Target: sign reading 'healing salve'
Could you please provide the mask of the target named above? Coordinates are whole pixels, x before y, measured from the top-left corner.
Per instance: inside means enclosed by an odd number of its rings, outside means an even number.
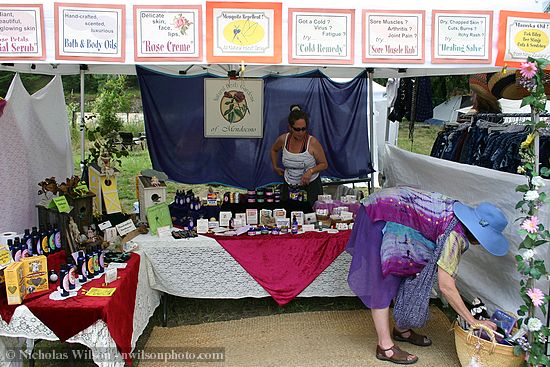
[[[123,62],[125,57],[125,5],[104,5],[55,3],[55,7],[56,47],[56,58],[60,60],[79,60]]]
[[[488,11],[434,11],[432,18],[432,62],[435,63],[491,63],[492,39],[492,12]]]
[[[202,19],[200,6],[134,6],[134,44],[136,61],[180,61],[201,60],[201,39]]]
[[[43,22],[43,12],[42,5],[0,5],[0,59],[12,59],[10,60],[25,59],[41,60],[45,59],[44,33]]]

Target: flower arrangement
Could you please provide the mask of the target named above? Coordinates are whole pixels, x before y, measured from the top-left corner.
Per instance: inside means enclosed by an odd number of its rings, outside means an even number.
[[[547,279],[548,273],[543,260],[537,258],[535,249],[548,243],[550,239],[550,233],[541,222],[538,215],[540,208],[545,204],[550,203],[550,197],[541,191],[544,186],[544,181],[541,176],[548,176],[550,172],[546,167],[539,170],[536,154],[536,147],[540,130],[548,127],[547,121],[540,121],[540,113],[544,112],[547,98],[544,89],[544,70],[549,64],[548,60],[529,57],[520,67],[520,84],[531,93],[522,100],[522,106],[531,105],[533,119],[525,122],[531,128],[530,133],[520,147],[521,164],[518,168],[518,173],[525,175],[528,183],[517,186],[516,191],[523,194],[522,198],[515,207],[522,213],[518,219],[521,224],[518,232],[523,239],[519,246],[520,253],[516,257],[518,271],[522,276],[520,283],[520,293],[523,303],[517,312],[520,317],[518,323],[526,332],[526,336],[522,337],[515,348],[515,354],[525,353],[525,361],[527,366],[546,366],[550,364],[550,360],[546,354],[546,342],[550,334],[550,330],[546,324],[535,316],[537,309],[545,316],[548,312],[547,307],[550,297],[542,290],[536,287],[536,280]]]
[[[186,18],[181,14],[178,14],[175,18],[174,16],[173,25],[174,27],[179,30],[179,31],[182,35],[186,35],[186,33],[188,29],[193,23]]]

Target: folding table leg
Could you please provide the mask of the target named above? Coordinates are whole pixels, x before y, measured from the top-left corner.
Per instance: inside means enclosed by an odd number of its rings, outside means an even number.
[[[167,322],[168,304],[168,296],[170,296],[166,293],[163,293],[161,297],[162,309],[162,326],[165,327],[167,326]]]

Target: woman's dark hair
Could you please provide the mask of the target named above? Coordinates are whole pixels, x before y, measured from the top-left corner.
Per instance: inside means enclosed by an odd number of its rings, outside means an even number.
[[[291,111],[288,117],[288,122],[290,126],[294,126],[294,125],[297,120],[304,119],[306,126],[306,128],[309,122],[309,118],[307,114],[303,111],[302,111],[300,106],[296,104],[291,106],[290,107],[290,111]]]

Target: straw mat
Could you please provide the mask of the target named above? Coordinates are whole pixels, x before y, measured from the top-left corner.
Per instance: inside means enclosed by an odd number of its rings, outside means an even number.
[[[180,363],[173,361],[167,363],[140,361],[138,366],[207,366],[211,367],[222,366],[346,366],[358,366],[373,367],[380,366],[396,366],[391,363],[380,361],[375,358],[375,350],[377,341],[374,326],[368,310],[353,310],[351,311],[330,311],[281,314],[221,322],[207,323],[169,328],[155,327],[152,332],[145,347],[145,352],[158,350],[155,348],[180,348],[184,349],[221,347],[225,349],[225,362],[192,363],[188,362]],[[414,365],[419,367],[430,366],[460,367],[455,349],[454,338],[450,323],[444,314],[436,307],[430,307],[430,322],[425,328],[420,330],[433,340],[432,346],[425,348],[418,347],[405,343],[397,343],[404,349],[419,356],[419,361]]]

